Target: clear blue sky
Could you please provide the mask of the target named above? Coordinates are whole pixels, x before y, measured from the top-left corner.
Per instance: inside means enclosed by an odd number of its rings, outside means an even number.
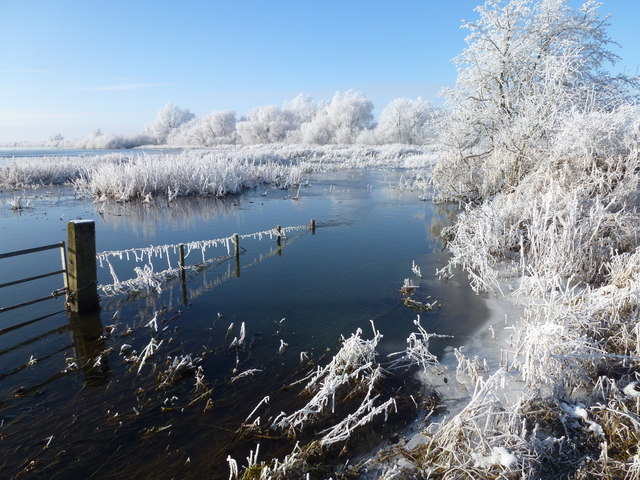
[[[215,109],[230,109],[242,114],[253,107],[281,103],[302,92],[311,95],[317,100],[329,100],[336,90],[361,90],[375,105],[378,113],[392,97],[421,97],[438,103],[436,96],[442,86],[454,84],[456,71],[450,60],[464,49],[465,31],[459,28],[461,19],[475,19],[473,9],[481,0],[376,0],[212,1],[118,0],[100,1],[78,0],[0,0],[0,142],[44,139],[58,132],[69,138],[79,138],[99,127],[106,133],[137,133],[153,120],[156,110],[169,101],[200,115]],[[623,46],[615,51],[623,58],[618,67],[633,73],[640,69],[640,0],[604,0],[601,12],[612,13],[610,35]]]

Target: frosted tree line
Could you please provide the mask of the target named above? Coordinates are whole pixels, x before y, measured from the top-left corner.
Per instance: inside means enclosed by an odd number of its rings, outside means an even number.
[[[75,144],[79,148],[129,148],[145,145],[166,145],[180,147],[212,147],[218,145],[241,144],[250,145],[280,143],[325,145],[330,144],[423,144],[432,142],[443,116],[442,112],[423,99],[398,98],[393,100],[382,110],[378,123],[374,121],[373,110],[375,105],[360,92],[350,90],[345,92],[337,92],[330,101],[315,102],[311,96],[301,94],[280,106],[272,105],[254,108],[240,118],[233,110],[215,110],[199,118],[187,109],[168,103],[159,110],[154,121],[140,134],[127,136],[102,133],[99,129]]]

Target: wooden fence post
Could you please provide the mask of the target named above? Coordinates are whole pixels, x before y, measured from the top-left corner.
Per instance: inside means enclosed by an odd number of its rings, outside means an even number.
[[[67,266],[68,272],[69,287],[68,306],[72,312],[85,313],[99,309],[99,299],[97,291],[97,278],[95,232],[95,222],[91,220],[73,220],[68,223],[68,240],[67,244],[68,250]]]
[[[186,285],[185,259],[184,246],[182,243],[178,245],[179,253],[179,263],[180,273],[181,287],[182,301],[184,305],[188,304]]]
[[[236,232],[235,235],[234,233],[232,239],[234,246],[234,253],[237,258],[240,254],[239,240],[239,236]]]
[[[235,273],[236,277],[240,278],[240,261],[239,259],[240,255],[239,236],[237,233],[233,234],[232,239],[234,245],[235,265]]]
[[[276,242],[279,247],[281,244],[281,228],[283,228],[279,225],[277,226],[276,227]]]
[[[310,228],[313,236],[314,235],[315,235],[316,224],[315,219],[311,219],[310,222]]]
[[[185,266],[185,264],[184,243],[183,245],[182,243],[178,245],[179,251],[179,266],[182,274],[184,272]]]

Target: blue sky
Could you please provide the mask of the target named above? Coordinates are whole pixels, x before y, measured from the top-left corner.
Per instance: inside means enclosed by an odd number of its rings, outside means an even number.
[[[108,133],[139,133],[162,105],[169,101],[200,115],[215,109],[230,109],[242,114],[253,107],[281,103],[302,92],[311,95],[317,100],[329,100],[336,90],[361,90],[375,105],[377,114],[391,98],[421,96],[436,103],[440,87],[454,83],[457,71],[450,60],[464,49],[465,31],[459,28],[461,19],[475,19],[473,9],[481,0],[397,0],[393,2],[372,0],[220,1],[111,0],[107,1],[67,0],[0,0],[0,143],[25,140],[38,141],[60,132],[68,139],[81,137],[98,127]],[[618,67],[633,73],[640,70],[640,0],[604,0],[601,12],[612,14],[610,34],[623,48],[613,50],[623,58]]]

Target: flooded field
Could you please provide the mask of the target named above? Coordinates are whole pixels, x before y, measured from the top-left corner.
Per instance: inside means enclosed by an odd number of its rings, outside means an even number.
[[[101,311],[94,316],[68,316],[61,298],[0,314],[0,444],[4,453],[0,466],[7,478],[229,478],[228,455],[242,462],[260,442],[260,461],[289,454],[297,439],[264,427],[281,412],[290,413],[306,404],[300,381],[315,368],[326,365],[340,346],[340,339],[362,329],[362,338],[373,338],[371,320],[383,336],[378,349],[381,357],[404,349],[418,313],[426,331],[454,337],[432,340],[431,352],[441,356],[447,347],[462,345],[486,318],[485,304],[467,286],[462,274],[445,282],[434,278],[434,271],[447,263],[435,234],[447,221],[445,211],[398,187],[402,171],[365,171],[315,175],[300,190],[254,189],[227,199],[200,198],[150,203],[94,203],[62,188],[0,193],[0,253],[65,241],[67,221],[79,218],[96,220],[97,252],[182,243],[254,233],[280,226],[307,226],[313,218],[318,228],[290,231],[278,246],[274,238],[244,239],[238,263],[224,246],[207,249],[206,260],[217,259],[189,272],[184,283],[178,277],[163,284],[162,290],[101,298]],[[335,466],[371,448],[418,416],[415,407],[405,405],[389,415],[386,429],[379,421],[335,461]],[[60,268],[59,253],[54,250],[2,260],[0,284]],[[63,286],[60,276],[0,289],[0,308],[41,296]],[[432,311],[418,312],[404,304],[400,290],[407,277],[416,285],[414,300],[435,305]],[[420,389],[409,377],[387,387],[408,396],[410,387],[417,398]],[[133,262],[114,264],[121,281],[133,276]],[[108,267],[98,269],[99,284],[113,283]],[[177,265],[177,256],[158,260],[155,270]],[[203,261],[194,250],[185,260],[190,266]],[[261,428],[247,428],[258,416],[263,420]],[[422,279],[412,272],[412,262],[422,270]],[[21,209],[11,209],[16,197],[21,197]],[[315,432],[304,432],[298,438],[312,439]],[[186,368],[172,369],[183,361]]]

